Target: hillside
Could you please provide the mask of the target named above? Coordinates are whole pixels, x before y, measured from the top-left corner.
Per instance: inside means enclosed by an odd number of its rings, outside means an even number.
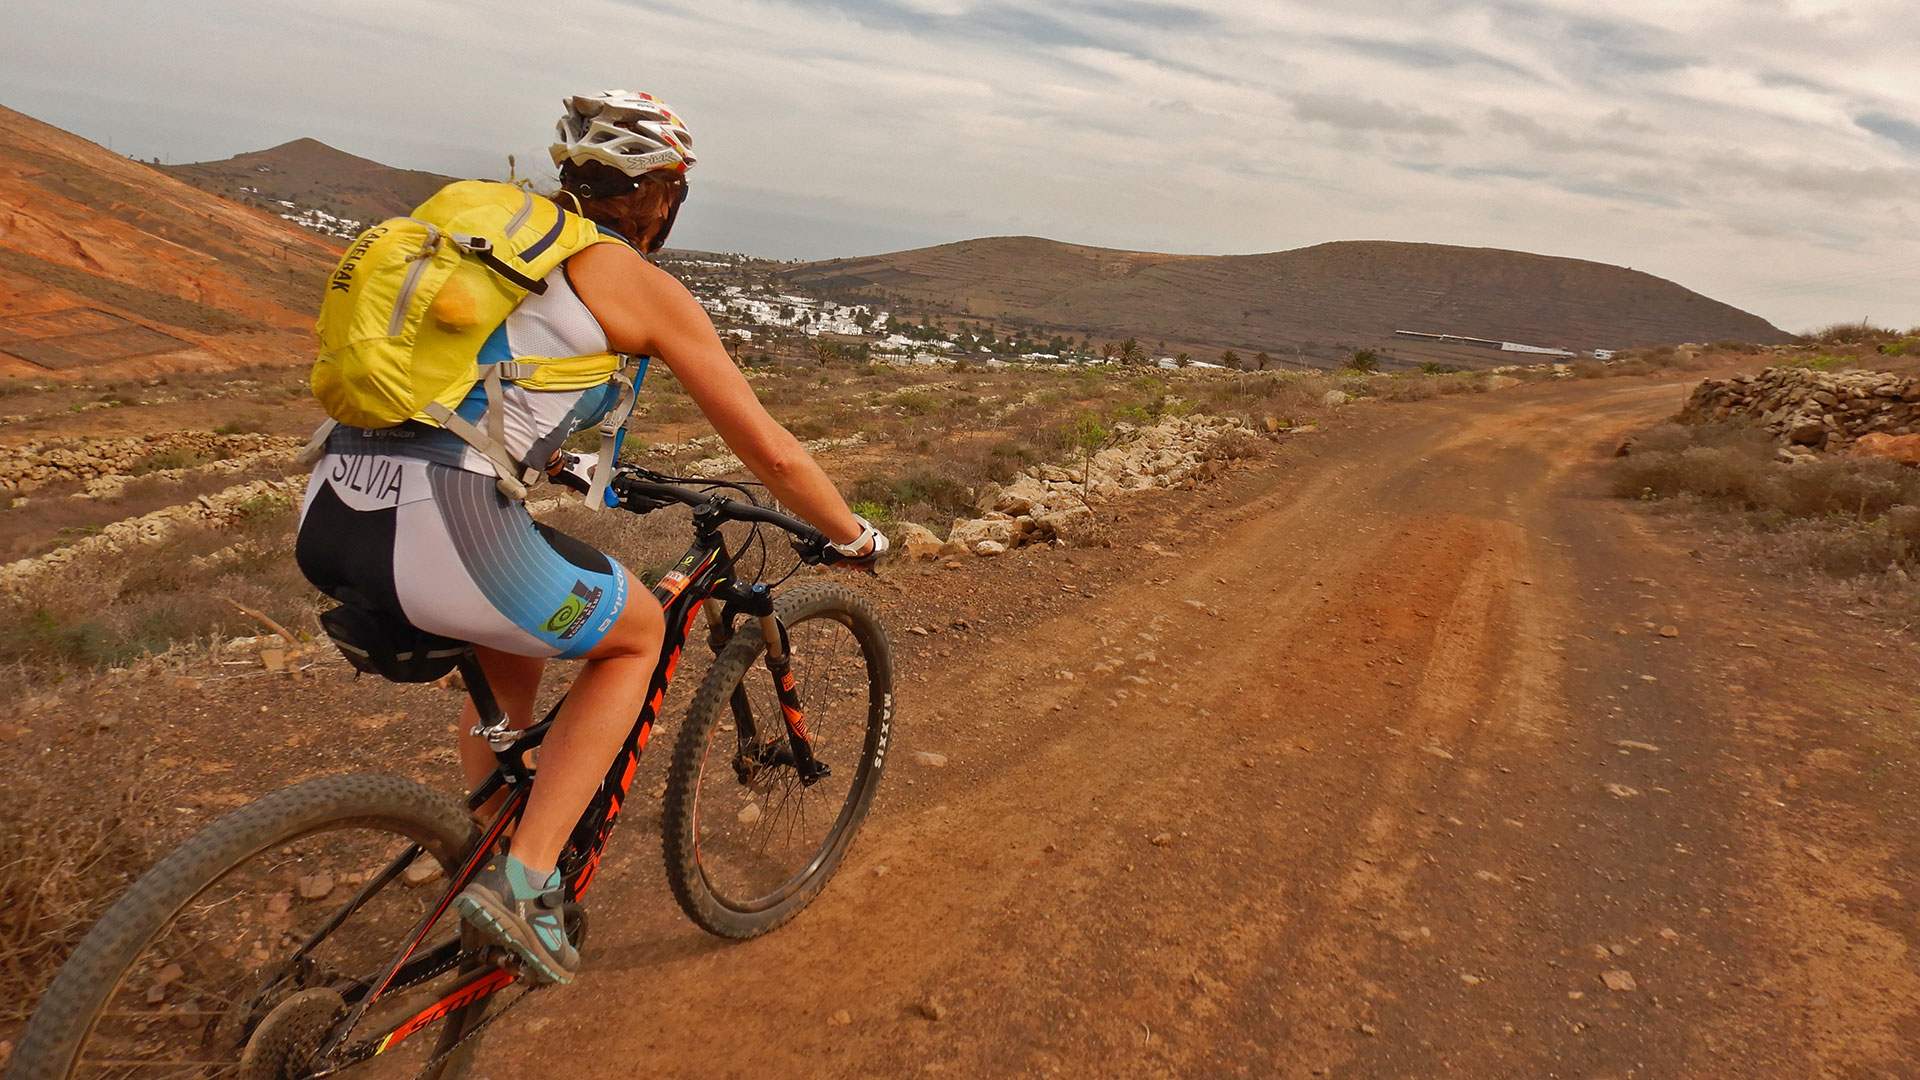
[[[283,221],[214,197],[100,146],[0,106],[0,378],[217,367],[239,363],[286,362],[307,358],[313,307],[337,254],[327,243]]]
[[[355,223],[342,229],[320,218],[308,217],[308,223],[334,235],[357,234],[359,225],[406,213],[454,178],[429,172],[397,168],[347,153],[310,138],[303,138],[260,151],[245,153],[224,160],[159,167],[166,173],[222,197],[284,215],[289,211],[313,211]]]
[[[903,307],[1104,339],[1131,337],[1208,357],[1222,348],[1333,360],[1355,347],[1373,347],[1404,361],[1435,359],[1484,367],[1513,359],[1496,351],[1394,337],[1400,329],[1578,350],[1732,338],[1771,344],[1789,336],[1755,316],[1646,273],[1593,262],[1500,250],[1389,242],[1337,242],[1287,252],[1241,256],[1191,256],[1119,251],[1058,243],[1035,237],[996,237],[862,258],[803,264],[784,273],[793,287],[841,296],[882,298]]]

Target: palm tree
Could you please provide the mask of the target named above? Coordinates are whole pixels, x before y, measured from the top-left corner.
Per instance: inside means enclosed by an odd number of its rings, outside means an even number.
[[[1146,352],[1137,339],[1131,337],[1121,342],[1119,348],[1118,358],[1121,363],[1131,365],[1145,364],[1147,357]]]

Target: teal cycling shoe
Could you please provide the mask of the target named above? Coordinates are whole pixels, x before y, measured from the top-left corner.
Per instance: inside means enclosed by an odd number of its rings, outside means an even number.
[[[564,983],[572,981],[580,958],[565,931],[565,892],[557,869],[541,881],[512,855],[494,855],[455,899],[454,905],[461,917],[489,940],[518,956],[541,981]]]

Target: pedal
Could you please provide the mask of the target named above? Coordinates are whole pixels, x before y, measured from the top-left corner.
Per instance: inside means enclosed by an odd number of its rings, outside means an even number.
[[[582,949],[586,940],[588,929],[588,918],[584,906],[576,902],[569,901],[562,904],[563,925],[569,940],[577,951]]]

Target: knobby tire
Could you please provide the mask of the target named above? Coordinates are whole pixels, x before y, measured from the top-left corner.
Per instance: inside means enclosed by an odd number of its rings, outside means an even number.
[[[228,875],[313,834],[344,828],[391,834],[395,853],[413,841],[443,867],[456,867],[478,836],[472,821],[459,803],[422,785],[390,775],[364,774],[319,778],[270,794],[219,818],[174,849],[131,885],[78,945],[47,990],[25,1030],[8,1075],[11,1080],[58,1080],[75,1075],[85,1048],[103,1014],[148,949],[163,937],[190,904]],[[451,1013],[445,1020],[432,1054],[437,1057],[477,1024],[488,1003],[484,1000]],[[427,1080],[452,1080],[466,1073],[478,1044],[471,1038],[421,1074]],[[169,1075],[166,1070],[139,1068],[138,1076]],[[193,1075],[230,1075],[238,1066],[213,1073],[199,1070]],[[435,894],[446,887],[443,876],[430,885]],[[350,1067],[343,1075],[351,1077],[362,1070]]]
[[[767,645],[756,620],[744,620],[736,636],[719,652],[691,702],[669,767],[663,807],[663,850],[671,892],[686,915],[709,933],[732,939],[754,938],[781,926],[810,904],[833,876],[867,814],[884,767],[893,707],[893,659],[888,636],[866,600],[840,585],[817,583],[793,589],[776,599],[776,615],[792,641],[793,669],[811,729],[834,773],[812,788],[800,786],[791,765],[770,768],[756,780],[766,790],[751,790],[733,773],[735,690],[745,685],[759,735],[786,737],[764,657]],[[725,880],[718,847],[730,842],[772,873],[767,885],[736,885]],[[746,803],[762,802],[751,827],[741,823]],[[824,824],[829,813],[831,824],[817,841],[803,830]],[[787,829],[781,851],[770,852],[784,821]],[[702,832],[708,847],[703,865]]]

